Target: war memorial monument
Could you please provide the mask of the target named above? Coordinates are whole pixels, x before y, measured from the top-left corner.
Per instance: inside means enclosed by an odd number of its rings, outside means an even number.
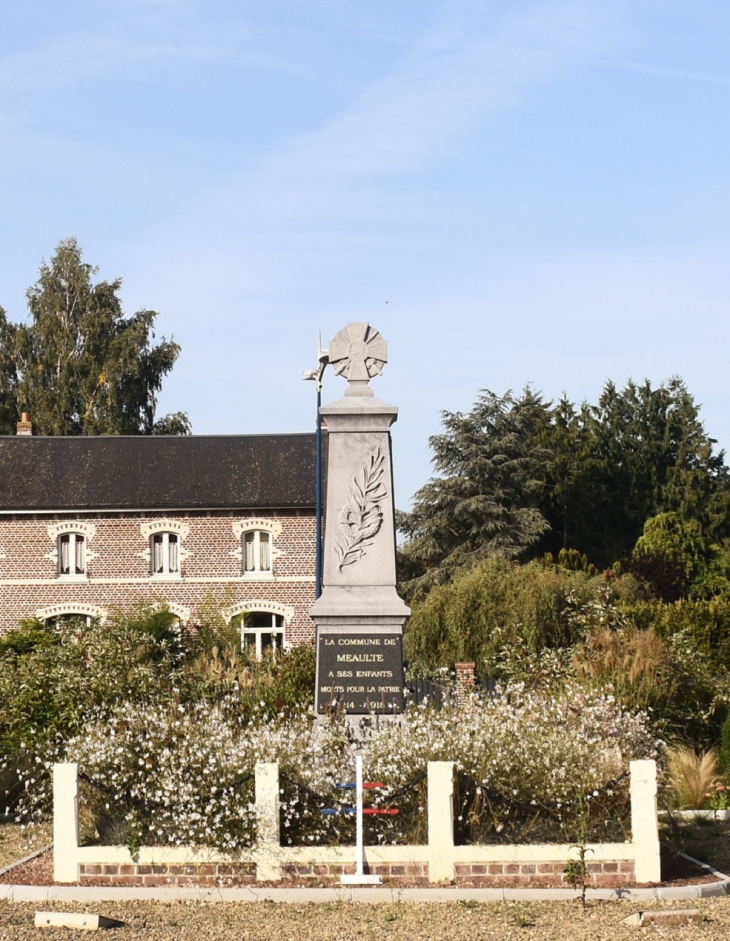
[[[328,355],[335,372],[349,381],[343,398],[320,408],[320,417],[327,430],[327,485],[322,592],[309,613],[317,628],[316,708],[319,715],[341,708],[349,715],[398,714],[404,709],[402,634],[410,610],[396,592],[394,500],[390,428],[397,418],[397,408],[376,398],[368,380],[380,374],[387,359],[387,343],[368,323],[351,323],[337,333],[329,345]]]

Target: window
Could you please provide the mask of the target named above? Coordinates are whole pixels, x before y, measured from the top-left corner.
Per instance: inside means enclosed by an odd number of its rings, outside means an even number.
[[[256,659],[260,661],[268,650],[274,653],[283,647],[284,635],[284,616],[260,611],[244,614],[241,623],[241,634],[242,648],[254,646]]]
[[[89,627],[95,622],[99,620],[87,614],[79,613],[65,613],[44,619],[44,622],[47,628],[59,630],[63,627],[72,628],[79,628],[83,626]]]
[[[270,574],[272,570],[271,561],[271,534],[265,531],[255,530],[244,533],[243,537],[244,543],[244,570],[245,574],[265,573]]]
[[[169,532],[155,533],[151,538],[151,567],[153,576],[179,576],[180,572],[179,563],[179,536],[175,533]]]
[[[86,563],[85,538],[81,533],[64,533],[58,538],[59,577],[82,576],[86,574]]]

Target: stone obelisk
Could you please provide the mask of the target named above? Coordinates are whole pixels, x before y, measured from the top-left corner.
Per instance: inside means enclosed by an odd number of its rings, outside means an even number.
[[[394,504],[390,428],[397,418],[397,408],[375,398],[369,379],[380,374],[387,359],[387,344],[380,334],[367,323],[351,323],[337,333],[329,346],[329,361],[336,373],[349,380],[343,398],[319,409],[328,435],[327,485],[322,593],[309,613],[318,627],[316,697],[318,715],[340,708],[350,715],[392,714],[404,711],[402,639],[403,625],[411,611],[396,592]]]

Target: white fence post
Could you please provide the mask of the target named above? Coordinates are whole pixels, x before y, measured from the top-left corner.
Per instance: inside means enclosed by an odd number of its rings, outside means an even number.
[[[255,794],[257,831],[256,854],[256,881],[279,881],[281,877],[280,846],[279,766],[277,762],[270,763],[258,762],[255,767]]]
[[[78,794],[77,765],[73,763],[56,763],[53,768],[53,842],[54,882],[75,882],[78,878],[78,862],[77,858],[78,840]]]
[[[661,881],[660,849],[657,808],[657,782],[656,763],[652,760],[630,761],[630,785],[631,807],[632,841],[635,851],[635,878],[638,883],[657,883]]]
[[[453,817],[454,762],[429,762],[427,775],[428,787],[428,837],[429,879],[430,883],[453,882],[455,878]]]

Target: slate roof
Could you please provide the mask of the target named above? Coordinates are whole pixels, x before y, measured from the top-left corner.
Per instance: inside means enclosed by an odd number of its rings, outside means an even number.
[[[56,437],[0,436],[0,511],[24,512],[58,510],[204,509],[245,508],[310,508],[315,504],[315,434],[275,434],[243,436],[110,436]]]

